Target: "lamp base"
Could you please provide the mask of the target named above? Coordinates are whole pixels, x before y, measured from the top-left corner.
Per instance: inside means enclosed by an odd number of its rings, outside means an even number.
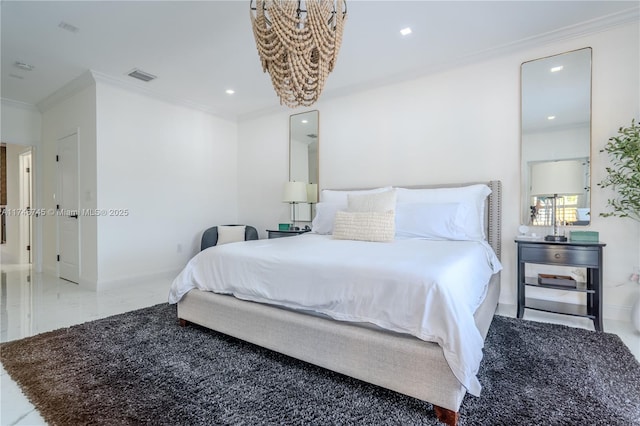
[[[548,235],[544,238],[545,241],[558,242],[565,242],[568,240],[566,236],[562,236]]]

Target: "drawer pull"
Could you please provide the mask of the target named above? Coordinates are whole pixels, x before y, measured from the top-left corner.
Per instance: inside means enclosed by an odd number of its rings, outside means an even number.
[[[557,253],[553,256],[557,259],[559,259],[561,257],[560,253]]]

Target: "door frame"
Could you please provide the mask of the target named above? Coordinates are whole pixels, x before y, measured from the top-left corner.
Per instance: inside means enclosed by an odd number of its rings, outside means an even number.
[[[41,192],[42,184],[41,180],[42,172],[42,159],[39,153],[40,147],[39,143],[32,143],[32,141],[24,141],[12,139],[2,139],[1,143],[7,145],[12,145],[30,149],[31,153],[32,172],[31,176],[32,192],[32,200],[34,208],[40,208],[42,202],[41,198],[42,190]],[[43,227],[41,215],[37,215],[38,220],[32,221],[32,231],[31,261],[32,269],[36,272],[43,272],[42,258],[43,242],[42,231]]]
[[[34,205],[33,189],[34,185],[33,174],[34,170],[33,163],[33,149],[31,146],[29,150],[19,154],[18,160],[19,162],[19,208],[24,209],[28,207],[35,212]],[[19,226],[19,262],[31,264],[33,260],[33,217],[29,214],[20,215]],[[29,250],[25,249],[29,245]],[[30,170],[26,171],[27,167]]]

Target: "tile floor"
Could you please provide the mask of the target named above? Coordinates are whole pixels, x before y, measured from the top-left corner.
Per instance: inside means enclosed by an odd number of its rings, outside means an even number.
[[[131,286],[97,293],[81,289],[75,284],[46,275],[31,272],[28,266],[12,265],[2,265],[1,270],[0,303],[0,342],[9,341],[76,324],[160,303],[166,302],[171,279],[139,282]],[[33,426],[46,424],[32,404],[25,398],[15,382],[1,368],[0,373],[0,426],[19,425]],[[605,320],[605,330],[619,335],[640,361],[640,333],[635,332],[630,323]],[[553,322],[591,329],[591,322],[583,319],[543,313],[528,310],[525,314],[525,319]],[[500,305],[498,314],[515,316],[515,306],[506,306]]]
[[[105,291],[99,293],[79,288],[76,284],[50,276],[31,272],[28,266],[10,265],[2,265],[0,275],[0,341],[5,342],[133,310],[166,302],[171,279],[138,282],[131,286]],[[35,408],[23,395],[17,385],[2,368],[0,372],[0,426],[19,425],[33,426],[46,424]]]

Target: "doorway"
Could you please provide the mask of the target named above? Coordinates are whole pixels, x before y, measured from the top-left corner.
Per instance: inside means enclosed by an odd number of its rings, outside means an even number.
[[[0,208],[2,212],[0,219],[0,234],[2,239],[1,250],[1,256],[2,264],[31,264],[33,260],[33,225],[32,220],[34,193],[34,173],[33,168],[34,160],[33,147],[2,142],[0,160]]]

